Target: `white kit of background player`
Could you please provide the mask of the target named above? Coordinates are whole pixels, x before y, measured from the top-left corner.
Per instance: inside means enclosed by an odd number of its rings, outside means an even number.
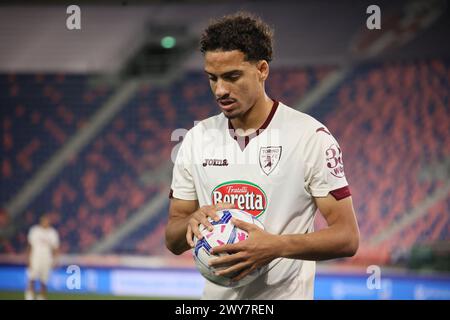
[[[28,300],[34,299],[34,282],[39,281],[41,285],[41,293],[36,297],[39,299],[46,299],[46,286],[49,276],[53,266],[56,253],[59,246],[59,237],[57,232],[54,228],[50,226],[50,223],[47,217],[42,217],[39,224],[32,226],[28,234],[28,242],[30,247],[29,266],[28,271],[27,269],[29,283],[24,297]],[[45,286],[44,290],[42,290],[42,286]]]

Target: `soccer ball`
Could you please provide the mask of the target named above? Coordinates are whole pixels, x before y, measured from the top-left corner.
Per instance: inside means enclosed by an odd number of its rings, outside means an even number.
[[[232,283],[231,278],[235,275],[227,276],[218,276],[213,273],[226,267],[215,268],[208,265],[209,260],[228,254],[229,253],[211,254],[210,250],[215,247],[225,244],[233,244],[248,238],[248,233],[237,227],[230,221],[232,217],[250,223],[254,224],[264,230],[263,224],[256,218],[244,211],[237,209],[224,209],[216,212],[220,219],[219,221],[215,221],[209,217],[208,219],[214,227],[214,231],[209,231],[204,225],[200,225],[199,229],[203,236],[200,241],[194,236],[194,245],[193,254],[196,265],[201,274],[207,279],[216,284],[227,287],[240,287],[248,284],[257,278],[261,273],[261,268],[254,271],[239,281]]]

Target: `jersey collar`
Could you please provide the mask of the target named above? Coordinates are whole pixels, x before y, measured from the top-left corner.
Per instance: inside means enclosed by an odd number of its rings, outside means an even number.
[[[230,135],[238,144],[241,150],[243,151],[250,141],[253,138],[257,136],[265,130],[268,126],[273,118],[276,111],[278,107],[279,103],[278,101],[272,99],[273,103],[271,110],[267,118],[263,124],[253,133],[249,135],[245,136],[239,136],[235,134],[235,130],[230,120],[228,120],[228,130]]]

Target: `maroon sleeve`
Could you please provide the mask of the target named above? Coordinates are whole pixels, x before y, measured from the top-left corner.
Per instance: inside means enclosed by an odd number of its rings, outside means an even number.
[[[340,200],[345,198],[351,196],[351,194],[349,186],[347,186],[331,191],[330,192],[336,200]]]

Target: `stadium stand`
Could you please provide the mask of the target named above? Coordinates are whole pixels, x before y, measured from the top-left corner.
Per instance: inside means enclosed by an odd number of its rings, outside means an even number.
[[[450,116],[449,103],[450,81],[450,64],[447,60],[434,59],[428,60],[368,64],[357,67],[344,81],[308,112],[323,121],[340,142],[343,152],[361,232],[361,246],[358,254],[349,263],[371,260],[382,263],[389,263],[392,256],[417,244],[448,240],[450,236],[450,200],[448,196],[435,201],[411,223],[379,243],[374,243],[373,238],[399,223],[407,213],[411,212],[445,186],[449,177],[426,174],[436,165],[447,161],[450,155]],[[68,165],[32,203],[25,212],[14,237],[2,242],[2,252],[22,252],[26,245],[26,231],[42,212],[52,212],[62,239],[62,251],[68,253],[82,253],[126,221],[136,210],[157,193],[167,192],[167,183],[147,185],[142,179],[143,175],[152,173],[168,160],[175,142],[170,141],[171,132],[177,128],[190,128],[195,121],[217,113],[204,74],[192,70],[166,88],[160,88],[145,84],[140,86],[138,93],[98,136],[77,156]],[[15,107],[6,111],[3,124],[2,202],[18,191],[7,186],[20,185],[81,126],[109,94],[106,88],[93,89],[87,88],[87,77],[59,75],[3,75],[0,80],[10,90],[2,93],[0,99]],[[280,69],[272,71],[267,86],[270,95],[290,105],[294,105],[334,68]],[[153,255],[168,255],[163,238],[167,207],[162,210],[147,223],[136,229],[114,248],[114,253]],[[20,88],[25,85],[34,89],[21,96]],[[325,227],[319,216],[317,228]]]
[[[0,87],[7,90],[0,90],[0,105],[8,107],[2,107],[3,142],[2,147],[2,178],[0,198],[3,204],[10,199],[23,185],[26,180],[84,123],[95,110],[95,106],[104,102],[110,92],[106,87],[99,86],[95,88],[90,88],[87,76],[75,75],[53,74],[49,75],[39,74],[30,75],[26,74],[0,75]]]
[[[2,242],[4,252],[23,252],[26,247],[26,233],[30,225],[36,222],[41,212],[52,212],[55,225],[58,229],[62,240],[61,251],[65,253],[84,253],[98,241],[112,232],[126,221],[136,210],[157,193],[167,193],[167,183],[147,185],[142,178],[145,174],[150,174],[169,159],[174,145],[170,140],[171,132],[177,128],[191,128],[196,121],[218,113],[203,72],[189,72],[166,88],[160,88],[145,84],[140,87],[136,96],[131,99],[123,109],[84,150],[74,157],[70,162],[37,198],[27,208],[20,222],[16,222],[18,229],[13,238]],[[268,87],[272,95],[280,100],[293,104],[322,79],[333,68],[325,67],[273,71]],[[162,233],[167,213],[164,209],[148,223],[131,234],[114,249],[114,253],[165,254],[164,243]],[[96,96],[91,93],[82,95],[90,99],[81,101],[81,110],[98,108],[100,101],[94,107],[90,104]],[[47,157],[58,149],[59,145],[45,150]],[[72,92],[70,84],[61,95],[66,96]],[[34,133],[25,134],[25,139],[32,137]],[[67,130],[66,137],[75,132]],[[34,108],[39,109],[39,105],[35,103]],[[11,134],[20,136],[16,131]],[[3,188],[8,186],[2,183]]]
[[[449,103],[450,81],[450,62],[438,59],[365,65],[358,68],[333,92],[321,102],[320,106],[313,110],[312,115],[324,121],[340,142],[344,155],[345,164],[349,169],[346,174],[351,185],[362,236],[362,244],[359,254],[353,260],[365,259],[368,255],[375,254],[374,260],[386,263],[393,252],[410,248],[416,243],[450,239],[450,224],[448,220],[449,204],[450,199],[448,195],[423,212],[418,219],[393,236],[376,245],[370,243],[371,238],[384,232],[404,219],[405,214],[412,211],[445,185],[449,178],[444,175],[426,178],[426,173],[432,163],[438,164],[447,161],[450,155],[450,112]]]

